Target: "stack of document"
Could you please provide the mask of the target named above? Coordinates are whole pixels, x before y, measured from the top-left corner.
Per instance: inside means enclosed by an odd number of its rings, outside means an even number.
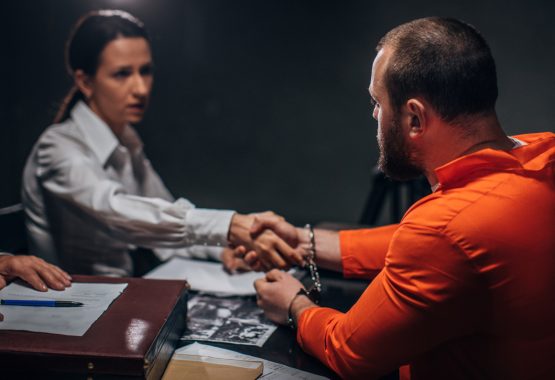
[[[235,379],[239,380],[254,379],[261,375],[260,379],[269,380],[295,379],[302,380],[326,380],[324,377],[259,358],[220,348],[198,343],[194,343],[176,350],[162,380],[169,380],[191,378],[202,380],[206,379],[215,380],[224,380]]]
[[[263,373],[263,364],[261,361],[245,360],[241,360],[229,358],[214,357],[201,355],[177,354],[176,352],[168,365],[164,374],[162,380],[179,380],[184,379],[207,380],[227,380],[231,379],[242,380],[255,380]]]

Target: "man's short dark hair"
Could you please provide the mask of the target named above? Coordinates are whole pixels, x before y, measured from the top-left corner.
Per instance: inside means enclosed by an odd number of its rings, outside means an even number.
[[[401,25],[388,32],[379,42],[377,50],[385,46],[392,48],[392,55],[384,78],[385,86],[393,105],[397,110],[409,98],[421,96],[433,106],[443,120],[450,122],[463,116],[489,113],[493,111],[498,94],[495,63],[488,45],[479,32],[472,26],[456,19],[432,17],[415,20]]]

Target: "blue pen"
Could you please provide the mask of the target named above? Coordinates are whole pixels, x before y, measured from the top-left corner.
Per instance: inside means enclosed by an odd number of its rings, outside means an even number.
[[[28,306],[51,307],[78,307],[83,306],[83,303],[74,301],[67,301],[45,300],[16,300],[2,299],[0,301],[0,305],[23,306]]]

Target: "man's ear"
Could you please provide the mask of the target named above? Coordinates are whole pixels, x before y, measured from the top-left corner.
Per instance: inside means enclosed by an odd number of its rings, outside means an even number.
[[[419,138],[426,132],[428,123],[427,112],[425,104],[421,100],[414,98],[410,98],[406,103],[407,114],[409,131],[409,137],[415,139]]]
[[[79,69],[74,72],[74,80],[76,85],[85,98],[88,99],[92,96],[93,90],[91,78],[84,71],[80,69]]]

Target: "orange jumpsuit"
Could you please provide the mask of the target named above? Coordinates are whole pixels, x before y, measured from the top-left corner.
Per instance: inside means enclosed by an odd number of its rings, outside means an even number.
[[[370,278],[377,275],[353,307],[346,313],[323,307],[307,309],[299,317],[297,339],[304,350],[316,357],[344,378],[375,378],[408,364],[402,375],[417,379],[555,379],[555,133],[536,133],[514,137],[528,144],[508,152],[485,149],[452,161],[435,170],[441,185],[438,190],[414,204],[407,212],[400,224],[367,230],[343,231],[339,234],[344,275],[348,277]]]

